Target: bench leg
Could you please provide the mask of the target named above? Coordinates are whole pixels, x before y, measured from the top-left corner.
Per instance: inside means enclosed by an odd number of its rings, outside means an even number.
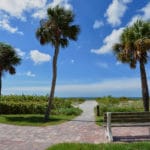
[[[109,142],[113,142],[113,138],[112,134],[111,127],[107,127],[106,131],[106,135],[109,141]]]
[[[113,140],[113,138],[111,128],[111,113],[109,112],[107,112],[107,125],[106,134],[110,142],[114,141]]]

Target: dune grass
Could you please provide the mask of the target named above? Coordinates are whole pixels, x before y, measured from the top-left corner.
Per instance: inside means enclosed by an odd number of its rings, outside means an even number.
[[[14,115],[0,115],[0,123],[9,124],[15,125],[26,126],[41,126],[56,125],[60,124],[64,122],[72,120],[72,119],[77,116],[73,115],[52,115],[49,120],[48,122],[44,122],[44,115],[38,114],[14,114],[16,115],[12,114]]]
[[[69,143],[64,143],[55,145],[47,149],[48,150],[150,150],[150,142],[140,142],[138,143],[119,143],[103,144],[87,144],[83,143],[85,144]]]

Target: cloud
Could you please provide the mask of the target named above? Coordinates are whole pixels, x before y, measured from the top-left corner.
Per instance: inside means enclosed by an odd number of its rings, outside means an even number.
[[[99,67],[107,69],[108,68],[108,64],[103,62],[100,62],[96,64],[99,66]]]
[[[53,8],[54,7],[58,5],[59,5],[63,7],[67,10],[72,10],[73,9],[71,4],[68,3],[68,0],[53,0],[48,6]]]
[[[58,85],[56,87],[56,95],[59,96],[76,96],[74,97],[81,96],[86,96],[84,97],[92,96],[96,96],[111,95],[109,94],[116,96],[141,96],[141,89],[140,78],[119,78],[117,79],[110,79],[102,81],[103,82],[84,84],[76,84]],[[3,88],[3,93],[9,94],[7,93],[18,93],[19,90],[20,94],[24,93],[27,94],[33,94],[40,93],[45,94],[49,93],[50,87],[47,85],[43,86],[25,86]],[[148,82],[150,86],[150,79]],[[127,94],[124,94],[125,93]]]
[[[124,14],[127,9],[127,4],[133,1],[131,0],[113,0],[111,4],[109,6],[105,14],[105,15],[107,18],[108,23],[112,25],[113,26],[117,26],[121,24],[121,18],[122,18]]]
[[[50,3],[46,5],[42,8],[36,11],[32,16],[32,17],[41,19],[46,17],[46,13],[48,12],[44,11],[51,7],[52,8],[53,8],[58,5],[65,8],[67,10],[72,10],[73,8],[71,4],[69,4],[68,0],[52,0],[52,2],[50,2]]]
[[[23,76],[33,77],[37,76],[30,71],[26,71],[28,72],[21,73],[21,72],[16,74],[16,75],[21,76]]]
[[[21,19],[25,20],[23,19],[25,19],[24,13],[25,11],[27,12],[34,9],[34,10],[40,8],[44,7],[46,5],[46,1],[48,0],[20,0],[22,1],[18,0],[0,0],[0,10],[4,11],[5,13],[9,14],[9,16],[15,17]]]
[[[140,19],[145,20],[149,20],[150,18],[150,1],[146,6],[141,9],[140,8],[140,12],[144,13],[142,15],[138,14],[133,17],[132,18],[127,25],[129,26],[133,25],[136,21]]]
[[[50,61],[51,57],[49,54],[42,53],[37,50],[31,50],[30,52],[30,56],[31,60],[33,60],[35,64],[41,64],[41,63]]]
[[[97,20],[96,19],[93,25],[93,29],[97,29],[103,26],[105,24],[101,21]]]
[[[119,38],[122,33],[124,28],[119,28],[118,30],[114,29],[110,35],[106,36],[104,40],[103,41],[104,45],[98,49],[92,49],[91,52],[97,54],[103,54],[110,53],[112,51],[112,47],[115,43],[119,42]]]
[[[24,52],[18,48],[15,48],[16,51],[18,55],[22,57],[25,56],[25,52]]]
[[[142,17],[145,21],[146,20],[150,19],[150,1],[146,6],[141,9],[142,12],[144,13]]]
[[[25,74],[29,77],[35,77],[37,75],[34,74],[30,71],[29,71]]]
[[[1,15],[0,22],[0,28],[14,34],[15,33],[22,35],[23,35],[23,32],[21,31],[19,31],[18,27],[13,27],[11,24],[10,19],[12,20],[13,18],[20,19],[22,21],[26,21],[26,17],[25,14],[26,12],[30,12],[31,10],[35,11],[40,8],[44,7],[46,5],[46,1],[48,0],[20,0],[22,1],[18,0],[0,0],[0,17]]]
[[[6,19],[0,19],[0,28],[2,28],[2,29],[14,34],[15,33],[22,35],[23,35],[23,32],[17,30],[19,29],[16,27],[12,27],[10,24],[9,20],[5,18]]]

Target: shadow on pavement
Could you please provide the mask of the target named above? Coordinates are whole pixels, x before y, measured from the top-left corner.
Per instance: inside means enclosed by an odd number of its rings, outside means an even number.
[[[140,136],[114,136],[113,139],[114,137],[114,142],[137,142],[146,141],[150,141],[150,135],[142,135]]]

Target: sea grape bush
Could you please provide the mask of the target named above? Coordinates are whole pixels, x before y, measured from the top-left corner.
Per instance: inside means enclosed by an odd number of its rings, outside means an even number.
[[[48,97],[46,96],[39,96],[21,95],[9,95],[7,96],[1,96],[0,99],[0,114],[43,114],[45,113],[47,101]],[[77,115],[81,113],[80,109],[78,108],[74,108],[72,105],[73,100],[71,101],[64,98],[55,98],[52,108],[52,114],[57,114],[57,115],[61,114],[68,115]],[[76,101],[75,98],[74,101]]]

